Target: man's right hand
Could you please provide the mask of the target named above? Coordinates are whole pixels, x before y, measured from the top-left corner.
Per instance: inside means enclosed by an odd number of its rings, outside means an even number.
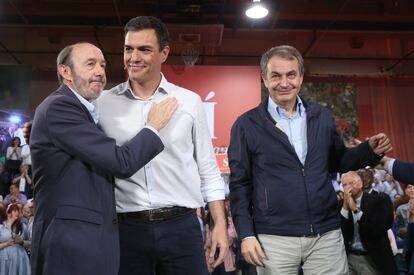
[[[264,266],[263,261],[266,257],[264,252],[260,244],[256,238],[247,238],[249,239],[244,239],[241,243],[241,252],[245,260],[250,264],[257,266]]]
[[[158,131],[162,129],[169,121],[176,110],[177,108],[177,100],[174,97],[165,99],[158,103],[155,103],[152,105],[148,115],[147,124],[147,125],[152,127],[156,129]]]

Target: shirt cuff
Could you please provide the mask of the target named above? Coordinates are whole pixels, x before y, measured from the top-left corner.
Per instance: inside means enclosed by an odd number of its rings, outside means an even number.
[[[346,219],[348,219],[349,215],[349,210],[343,208],[342,207],[340,212],[342,216]]]
[[[395,160],[396,159],[390,159],[387,164],[387,165],[386,169],[391,176],[393,176],[393,168]]]
[[[147,125],[143,128],[146,128],[152,131],[159,137],[159,133],[154,127]]]
[[[243,237],[242,241],[249,239],[256,239],[256,237],[254,236],[248,236],[244,238]]]

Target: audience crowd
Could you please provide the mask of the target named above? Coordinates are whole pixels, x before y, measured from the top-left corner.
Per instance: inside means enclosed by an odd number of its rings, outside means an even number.
[[[412,260],[414,247],[414,186],[399,183],[384,169],[379,166],[366,168],[344,174],[332,174],[332,185],[337,195],[338,201],[338,213],[343,219],[342,231],[347,249],[347,256],[351,274],[361,274],[352,272],[355,268],[368,270],[364,274],[388,274],[381,271],[381,263],[390,262],[396,269],[397,274],[414,274],[414,260]],[[14,136],[6,147],[4,161],[0,161],[0,275],[16,274],[21,275],[30,275],[30,250],[31,232],[33,220],[33,190],[31,172],[30,150],[27,145],[21,147],[19,138]],[[208,269],[211,274],[242,274],[251,275],[256,274],[255,267],[248,264],[244,261],[240,251],[240,243],[232,220],[229,200],[226,204],[227,228],[229,251],[223,263],[215,269],[209,265]],[[205,244],[204,248],[207,259],[210,253],[211,241],[211,231],[214,225],[208,210],[200,208],[197,212]],[[380,255],[372,251],[372,247],[379,247]],[[376,264],[377,259],[385,256],[382,260]],[[388,221],[386,213],[390,213]],[[297,274],[303,274],[300,269]],[[389,255],[383,252],[390,251]],[[358,187],[360,181],[360,193]]]

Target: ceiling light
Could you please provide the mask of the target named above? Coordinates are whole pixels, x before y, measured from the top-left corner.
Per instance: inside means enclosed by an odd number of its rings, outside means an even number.
[[[247,9],[245,13],[249,18],[258,19],[262,18],[268,15],[269,12],[267,8],[260,4],[260,0],[253,0],[253,4]]]

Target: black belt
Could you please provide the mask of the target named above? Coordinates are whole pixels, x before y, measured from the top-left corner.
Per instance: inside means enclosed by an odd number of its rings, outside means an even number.
[[[138,220],[147,221],[160,221],[165,220],[184,215],[185,214],[195,211],[195,209],[175,206],[177,207],[170,207],[140,211],[136,212],[118,213],[118,217],[121,218],[130,218]]]
[[[367,251],[355,250],[351,250],[350,253],[358,256],[367,256],[368,254],[368,252]]]

